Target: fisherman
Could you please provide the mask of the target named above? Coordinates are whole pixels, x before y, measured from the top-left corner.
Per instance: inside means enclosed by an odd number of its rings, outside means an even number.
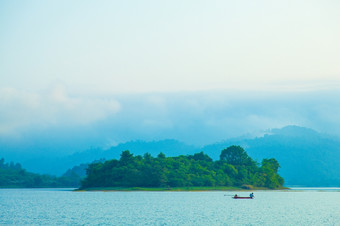
[[[239,196],[236,194],[235,193],[234,198],[237,198]]]
[[[252,192],[250,195],[251,200],[252,199],[254,198],[254,194]]]

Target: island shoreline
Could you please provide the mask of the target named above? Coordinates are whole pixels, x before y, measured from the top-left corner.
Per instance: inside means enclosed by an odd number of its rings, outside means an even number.
[[[286,187],[282,187],[274,189],[267,188],[263,187],[258,187],[260,188],[255,187],[251,189],[247,189],[239,187],[177,187],[171,188],[159,187],[161,188],[154,187],[150,188],[146,187],[97,187],[99,188],[94,187],[92,188],[81,188],[73,190],[75,192],[132,192],[137,191],[156,192],[181,192],[185,191],[189,192],[220,191],[256,191],[265,190],[270,191],[282,190],[286,190],[290,189]]]

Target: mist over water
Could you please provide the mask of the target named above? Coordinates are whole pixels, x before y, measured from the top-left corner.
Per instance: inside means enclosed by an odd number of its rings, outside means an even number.
[[[87,164],[95,160],[119,158],[121,152],[128,149],[137,156],[149,152],[154,156],[163,151],[167,156],[192,154],[202,151],[217,160],[221,151],[231,145],[240,145],[259,163],[263,158],[277,158],[281,166],[280,172],[288,184],[308,186],[339,186],[340,182],[340,63],[340,5],[339,1],[270,1],[228,0],[211,2],[194,0],[180,1],[73,1],[61,0],[56,1],[0,1],[0,160],[4,174],[0,176],[10,182],[21,182],[10,173],[16,168],[19,175],[27,174],[30,182],[40,179],[29,172],[58,175],[79,164],[84,176]],[[297,189],[293,191],[256,192],[254,200],[232,200],[229,192],[76,192],[54,189],[0,189],[0,225],[340,225],[339,189]]]
[[[78,2],[26,2],[23,7],[20,3],[9,1],[0,3],[1,22],[0,53],[0,155],[17,161],[19,156],[49,155],[58,156],[67,155],[94,147],[106,147],[133,140],[147,140],[177,139],[188,144],[201,146],[222,140],[245,135],[257,136],[265,130],[290,125],[296,125],[311,128],[321,132],[340,135],[339,109],[339,45],[340,33],[338,28],[340,4],[334,1],[328,3],[301,1],[276,2],[220,1],[213,4],[202,1],[176,1],[168,3],[151,0],[150,5],[139,2],[95,2],[84,0],[80,8]]]
[[[67,96],[61,101],[43,102],[32,108],[25,98],[8,96],[7,102],[1,102],[0,127],[0,143],[2,147],[0,154],[6,153],[6,157],[12,155],[22,155],[61,156],[83,151],[92,148],[109,148],[118,144],[133,140],[139,140],[150,141],[166,139],[175,139],[192,145],[201,146],[231,138],[242,136],[254,137],[261,136],[269,130],[275,128],[281,128],[288,125],[295,125],[307,127],[321,132],[340,136],[338,115],[340,115],[339,100],[335,97],[339,96],[339,91],[293,92],[215,92],[149,93],[151,94],[106,96],[83,99]],[[110,108],[105,105],[115,105],[115,108]],[[51,109],[50,105],[54,105],[58,105]]]

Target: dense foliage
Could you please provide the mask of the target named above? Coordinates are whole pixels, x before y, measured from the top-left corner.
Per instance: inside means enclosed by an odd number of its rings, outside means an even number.
[[[235,186],[248,188],[255,187],[266,187],[272,189],[282,187],[284,180],[277,173],[280,166],[275,159],[264,159],[261,165],[256,162],[249,157],[242,147],[238,146],[231,146],[221,151],[220,160],[214,161],[207,155],[202,152],[191,155],[181,155],[177,157],[166,157],[162,152],[156,157],[152,157],[148,152],[142,156],[135,156],[128,151],[123,151],[119,160],[110,160],[103,163],[94,163],[90,164],[87,170],[87,176],[82,182],[82,188],[99,187],[177,187],[200,186]]]
[[[260,160],[264,158],[274,158],[279,161],[281,167],[280,174],[285,180],[285,185],[295,186],[293,185],[312,187],[333,187],[340,186],[340,166],[339,162],[340,156],[340,137],[331,135],[324,133],[320,133],[310,129],[296,126],[288,126],[281,129],[273,129],[263,136],[251,139],[247,138],[243,138],[232,140],[228,140],[203,147],[204,152],[214,159],[220,158],[216,150],[220,150],[233,144],[238,145],[243,145],[247,146],[247,153],[254,159]]]
[[[6,164],[3,158],[0,161],[0,187],[5,188],[30,188],[53,187],[75,187],[79,186],[80,178],[76,178],[76,174],[72,174],[72,176],[65,176],[59,177],[47,175],[42,175],[28,172],[24,169],[23,169],[19,163],[15,163],[11,162]]]

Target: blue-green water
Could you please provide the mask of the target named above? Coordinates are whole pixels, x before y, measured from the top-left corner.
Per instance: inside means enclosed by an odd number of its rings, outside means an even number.
[[[235,200],[230,197],[236,192],[76,192],[56,189],[0,189],[0,225],[340,225],[340,189],[316,189],[299,189],[288,191],[255,191],[255,200]],[[250,193],[237,192],[241,196],[246,196]]]

